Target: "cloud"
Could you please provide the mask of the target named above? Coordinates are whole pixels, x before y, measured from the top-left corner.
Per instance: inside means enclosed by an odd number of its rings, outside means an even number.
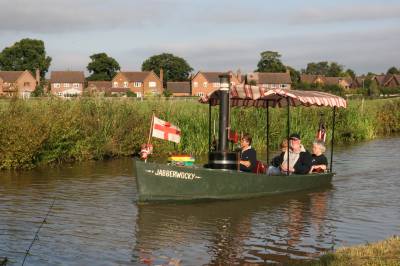
[[[170,9],[175,7],[180,2],[177,0],[159,0],[147,1],[143,0],[131,1],[118,0],[102,2],[94,0],[40,0],[36,1],[26,0],[0,0],[0,31],[17,32],[50,33],[57,33],[96,30],[113,29],[122,27],[127,28],[143,27],[154,24],[161,23]]]
[[[349,4],[345,5],[320,7],[309,7],[299,11],[291,15],[289,20],[291,23],[298,24],[333,23],[338,23],[358,21],[371,21],[393,19],[400,19],[400,5],[398,4],[393,5],[387,4],[372,4],[354,5]]]

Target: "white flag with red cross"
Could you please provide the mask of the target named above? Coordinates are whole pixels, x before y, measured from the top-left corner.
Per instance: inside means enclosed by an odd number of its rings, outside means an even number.
[[[178,143],[180,142],[180,137],[181,133],[180,129],[176,126],[171,124],[171,123],[164,121],[154,116],[153,115],[153,119],[152,136],[154,137]]]

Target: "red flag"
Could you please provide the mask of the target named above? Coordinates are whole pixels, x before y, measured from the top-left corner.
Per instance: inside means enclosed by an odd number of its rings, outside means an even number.
[[[321,141],[325,142],[326,138],[326,130],[323,122],[320,122],[318,131],[317,132],[316,139]]]
[[[171,123],[164,121],[154,116],[152,132],[152,136],[158,138],[179,143],[180,141],[180,137],[181,133],[180,129],[176,126],[171,124]]]

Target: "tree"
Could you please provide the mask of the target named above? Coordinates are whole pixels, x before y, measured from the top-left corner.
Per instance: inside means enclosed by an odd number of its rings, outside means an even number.
[[[387,72],[387,74],[400,74],[400,69],[397,69],[397,68],[393,66],[394,67],[389,68]]]
[[[334,77],[339,77],[344,75],[343,70],[343,66],[335,62],[331,62],[329,68],[327,75],[327,76]]]
[[[277,52],[271,51],[265,51],[260,54],[261,58],[257,65],[257,72],[285,72],[286,68],[284,64],[282,63],[280,59],[281,55]]]
[[[322,75],[327,75],[327,74],[329,70],[329,64],[327,61],[324,61],[316,63],[314,62],[308,63],[305,72],[305,74]]]
[[[169,53],[163,53],[158,55],[154,55],[144,61],[142,65],[142,71],[154,71],[160,77],[160,69],[163,69],[163,79],[164,87],[167,81],[184,81],[188,80],[190,74],[193,69],[186,61],[185,59],[181,58]]]
[[[110,57],[105,53],[99,53],[89,56],[92,61],[88,64],[87,68],[89,72],[89,73],[93,73],[88,77],[88,80],[103,80],[110,81],[114,76],[119,69],[120,71],[120,66],[119,64],[114,58]]]
[[[355,71],[351,69],[347,69],[345,72],[345,75],[352,78],[353,79],[357,78],[356,77],[356,75]]]
[[[296,84],[300,82],[300,72],[293,68],[289,66],[287,66],[288,71],[289,70],[291,78],[293,84]]]
[[[343,72],[343,66],[335,62],[330,63],[326,61],[322,61],[317,63],[313,62],[309,63],[308,62],[306,70],[304,72],[305,74],[322,75],[336,77],[342,76],[346,75]]]
[[[36,69],[39,69],[41,78],[43,78],[48,71],[52,58],[46,55],[44,43],[42,40],[39,40],[26,38],[19,41],[13,44],[12,46],[4,48],[0,55],[0,69],[6,71],[21,71],[28,70],[35,74]]]

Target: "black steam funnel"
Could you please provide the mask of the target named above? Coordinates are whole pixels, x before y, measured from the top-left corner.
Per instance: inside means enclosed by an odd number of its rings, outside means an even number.
[[[219,126],[218,143],[218,147],[216,151],[209,153],[209,160],[208,167],[215,169],[221,169],[234,170],[238,169],[238,163],[239,157],[237,153],[228,151],[228,141],[229,119],[229,101],[230,81],[230,77],[227,73],[219,76],[220,80],[219,97]]]
[[[229,101],[230,79],[229,75],[221,75],[219,76],[220,80],[220,84],[219,93],[220,98],[219,121],[219,132],[218,147],[218,151],[222,152],[226,152],[228,147],[228,138],[229,116]]]

